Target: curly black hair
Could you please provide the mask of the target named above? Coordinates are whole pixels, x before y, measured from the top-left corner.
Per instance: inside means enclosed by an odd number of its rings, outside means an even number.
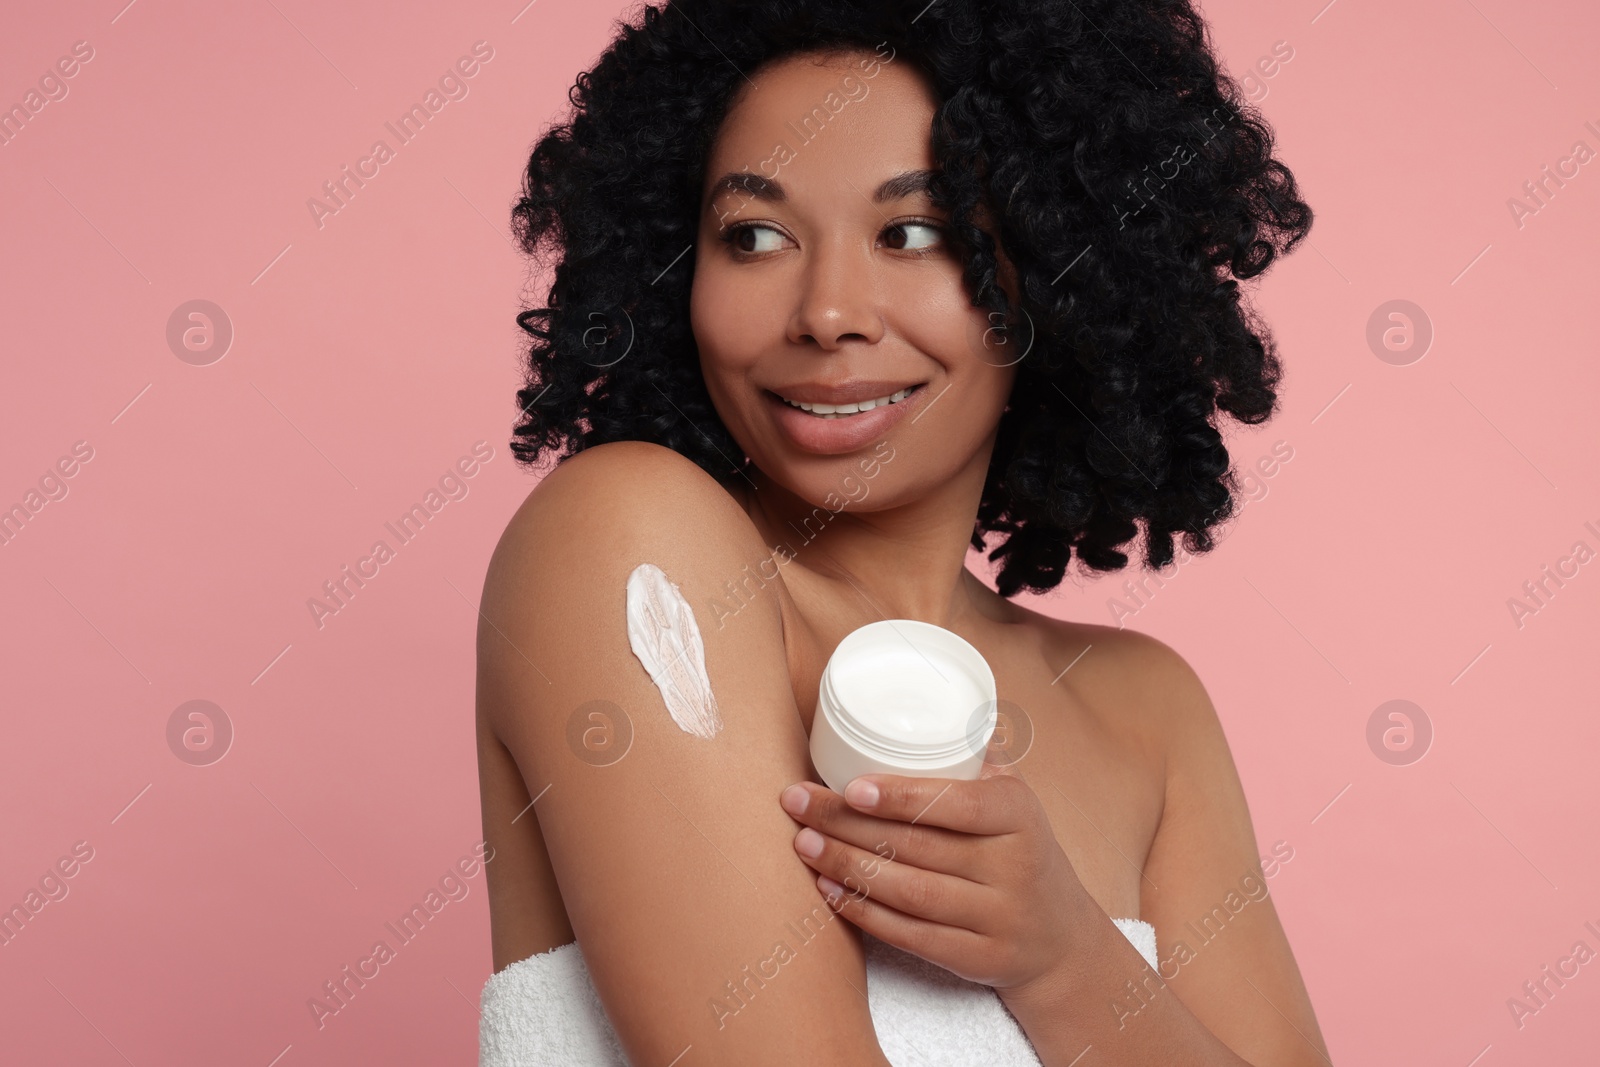
[[[1240,292],[1239,280],[1257,277],[1308,233],[1312,217],[1289,170],[1272,156],[1272,132],[1212,54],[1206,25],[1189,0],[874,0],[672,0],[664,7],[645,6],[569,92],[573,112],[545,132],[532,149],[512,223],[523,249],[550,278],[546,306],[524,310],[516,321],[532,337],[511,450],[526,466],[614,440],[646,440],[673,448],[728,485],[747,461],[713,407],[700,368],[688,310],[705,160],[731,98],[761,65],[788,55],[860,49],[911,61],[930,77],[940,102],[930,132],[939,175],[933,197],[947,211],[971,300],[1017,323],[1007,286],[1032,325],[1032,341],[999,426],[971,544],[981,552],[995,533],[998,592],[1047,591],[1061,583],[1075,549],[1083,565],[1098,572],[1122,569],[1143,520],[1147,568],[1169,565],[1176,533],[1192,554],[1213,549],[1212,529],[1234,516],[1237,487],[1216,412],[1256,425],[1273,415],[1281,369],[1270,333]],[[1015,269],[1015,283],[1001,286],[995,241]]]

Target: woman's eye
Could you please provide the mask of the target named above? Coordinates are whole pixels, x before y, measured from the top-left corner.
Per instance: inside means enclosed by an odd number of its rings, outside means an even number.
[[[926,223],[908,222],[891,225],[885,232],[885,239],[889,247],[902,250],[921,250],[935,246],[942,240],[943,234],[939,227]]]
[[[782,247],[783,235],[778,231],[770,227],[758,225],[747,225],[739,227],[730,235],[732,244],[741,252],[756,253],[775,251]]]

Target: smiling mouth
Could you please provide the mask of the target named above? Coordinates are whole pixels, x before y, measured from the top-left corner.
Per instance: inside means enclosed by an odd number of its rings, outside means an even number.
[[[895,392],[882,397],[841,404],[809,403],[790,400],[778,394],[773,394],[785,403],[818,418],[829,419],[848,418],[877,408],[899,403],[923,387],[921,383]]]

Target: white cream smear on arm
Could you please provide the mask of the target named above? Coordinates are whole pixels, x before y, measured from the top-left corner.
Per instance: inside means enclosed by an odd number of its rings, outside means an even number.
[[[626,587],[626,614],[630,647],[662,694],[672,719],[685,732],[704,739],[712,739],[723,726],[710,685],[702,638],[690,605],[658,566],[643,562],[630,573]]]

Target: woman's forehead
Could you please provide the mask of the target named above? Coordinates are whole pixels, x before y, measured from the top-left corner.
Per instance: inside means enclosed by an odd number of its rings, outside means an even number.
[[[931,86],[921,72],[904,60],[887,60],[867,50],[823,56],[799,55],[763,66],[739,93],[720,128],[705,167],[707,194],[722,192],[711,187],[729,173],[744,173],[776,183],[786,197],[797,198],[808,191],[831,194],[854,187],[865,197],[883,180],[896,174],[934,167],[930,128],[938,103]],[[763,183],[752,180],[749,189],[732,192],[743,197]]]

